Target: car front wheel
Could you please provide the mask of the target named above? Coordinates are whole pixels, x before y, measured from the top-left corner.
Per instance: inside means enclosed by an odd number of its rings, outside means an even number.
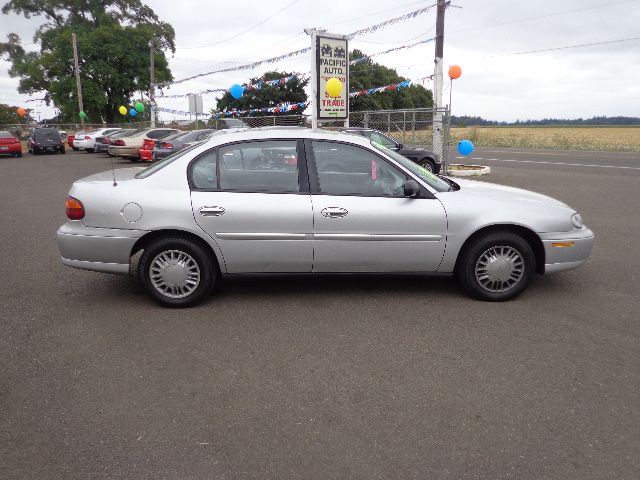
[[[148,294],[157,302],[164,306],[171,307],[187,307],[195,305],[209,295],[216,281],[217,273],[211,256],[197,243],[187,238],[171,237],[157,240],[145,248],[139,262],[138,275]]]
[[[488,301],[505,301],[514,298],[525,290],[530,282],[535,269],[535,256],[531,247],[526,240],[519,235],[511,232],[493,232],[481,237],[466,248],[462,253],[455,273],[459,282],[466,292],[477,299]]]

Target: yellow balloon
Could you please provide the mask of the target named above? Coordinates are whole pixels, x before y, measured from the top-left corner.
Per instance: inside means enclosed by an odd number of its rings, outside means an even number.
[[[124,106],[120,106],[118,110],[121,115],[126,115],[128,112],[127,108]]]
[[[332,77],[327,81],[326,86],[326,91],[330,97],[337,97],[341,94],[342,90],[342,82],[338,78]]]

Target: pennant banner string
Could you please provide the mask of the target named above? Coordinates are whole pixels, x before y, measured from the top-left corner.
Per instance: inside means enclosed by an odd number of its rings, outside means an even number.
[[[311,52],[311,47],[307,47],[274,57],[243,65],[226,68],[203,73],[194,75],[172,82],[172,84],[179,84],[193,79],[218,73],[254,69],[259,66],[265,64],[275,63],[285,59]],[[388,26],[401,22],[412,19],[429,11],[435,6],[435,4],[408,13],[353,32],[347,35],[350,40],[358,36],[375,32]]]

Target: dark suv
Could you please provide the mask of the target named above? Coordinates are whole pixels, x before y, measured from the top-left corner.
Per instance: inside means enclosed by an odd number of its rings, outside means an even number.
[[[368,138],[373,142],[380,144],[389,149],[397,152],[436,174],[440,173],[441,167],[441,161],[436,154],[427,150],[419,148],[409,148],[393,139],[387,135],[375,129],[356,127],[348,127],[339,129],[346,133],[360,135]]]
[[[35,155],[46,152],[54,152],[65,154],[65,149],[63,140],[59,132],[54,128],[33,128],[27,141],[28,151],[33,153]]]

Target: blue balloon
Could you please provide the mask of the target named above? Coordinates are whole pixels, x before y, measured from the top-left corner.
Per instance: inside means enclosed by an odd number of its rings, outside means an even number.
[[[241,85],[236,84],[232,85],[229,91],[230,91],[231,96],[235,99],[240,99],[243,95],[244,91],[244,87],[241,86]]]
[[[465,156],[469,155],[474,151],[474,147],[473,143],[469,140],[464,139],[466,140],[461,140],[458,144],[458,151],[461,155]]]
[[[135,117],[136,116],[138,112],[134,109],[136,108],[132,108],[129,110],[129,114],[133,117]]]

